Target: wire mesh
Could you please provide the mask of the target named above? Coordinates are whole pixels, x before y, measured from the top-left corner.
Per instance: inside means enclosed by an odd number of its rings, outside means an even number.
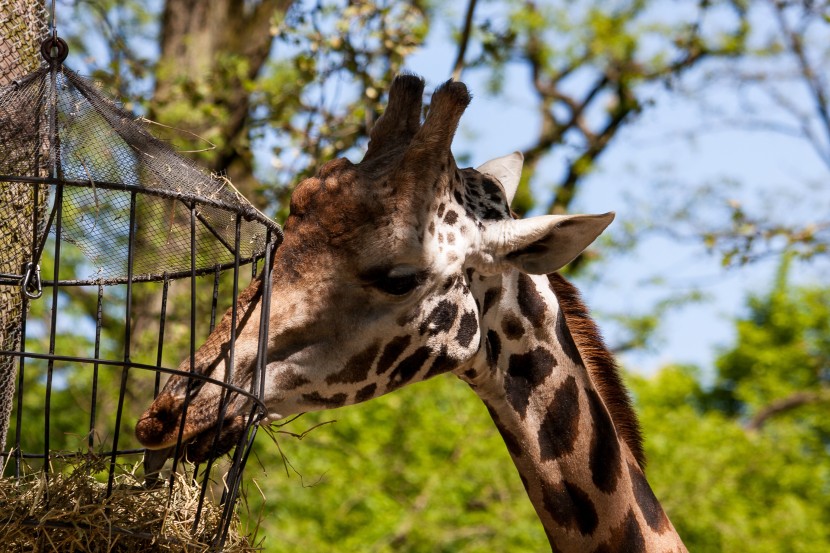
[[[180,374],[194,384],[209,381],[223,388],[227,400],[218,406],[215,440],[221,435],[225,407],[233,397],[246,397],[246,425],[230,457],[196,464],[186,463],[187,444],[179,442],[160,479],[147,473],[143,487],[152,489],[165,480],[171,498],[179,473],[198,487],[193,516],[186,522],[211,549],[222,549],[232,522],[241,476],[261,416],[265,414],[255,376],[249,389],[234,387],[229,378],[218,382],[195,372],[193,355],[225,310],[236,313],[240,288],[259,275],[267,291],[272,251],[282,240],[281,228],[249,204],[224,177],[208,174],[148,131],[144,124],[106,97],[97,86],[62,65],[62,57],[52,57],[50,64],[0,90],[0,191],[18,203],[22,227],[31,237],[0,249],[0,286],[19,288],[23,306],[14,329],[20,339],[16,348],[0,345],[0,358],[17,360],[16,390],[11,425],[14,435],[4,452],[4,476],[23,482],[35,471],[46,476],[41,503],[50,504],[50,487],[69,471],[77,471],[77,458],[100,460],[84,464],[88,478],[98,483],[93,494],[110,514],[127,475],[141,482],[143,449],[132,432],[137,418],[158,394],[164,374]],[[125,527],[122,520],[117,531],[132,539],[172,543],[157,530]],[[66,532],[66,520],[33,518],[31,513],[20,524]],[[211,495],[219,505],[219,516],[207,517]],[[267,336],[268,315],[261,317],[260,336]]]
[[[101,94],[96,85],[62,66],[55,78],[55,134],[58,178],[66,187],[63,207],[65,240],[77,246],[86,256],[90,271],[86,279],[123,281],[127,272],[127,250],[124,246],[129,234],[129,220],[125,215],[134,188],[143,189],[144,196],[137,213],[136,241],[141,246],[135,250],[133,276],[143,280],[159,279],[163,273],[180,273],[190,269],[189,208],[197,200],[197,272],[210,271],[215,264],[227,266],[234,260],[233,244],[236,212],[243,215],[240,246],[243,263],[264,252],[266,231],[273,224],[245,200],[224,177],[205,173],[193,162],[180,156],[167,144],[153,137],[143,124]],[[5,147],[0,152],[0,180],[7,182],[43,182],[45,156],[32,154],[42,148],[51,74],[50,68],[44,68],[13,85],[0,90],[0,137]],[[0,256],[19,256],[21,252],[5,251]]]
[[[41,43],[47,36],[48,31],[46,6],[41,2],[26,0],[0,0],[0,34],[3,45],[0,49],[0,76],[8,76],[13,79],[35,70],[46,63],[41,57],[25,55],[28,51],[38,49]],[[8,84],[0,77],[0,87]]]

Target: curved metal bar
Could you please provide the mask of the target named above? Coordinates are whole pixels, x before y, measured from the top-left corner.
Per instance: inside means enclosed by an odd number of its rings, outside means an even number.
[[[95,181],[94,185],[88,181],[81,181],[57,178],[6,175],[0,175],[0,182],[33,183],[47,184],[52,186],[61,185],[74,187],[104,189],[128,192],[138,192],[163,198],[179,200],[188,203],[194,203],[218,208],[242,215],[246,221],[257,221],[278,235],[278,241],[281,242],[283,234],[280,226],[274,221],[263,214],[258,210],[252,207],[230,204],[224,201],[191,194],[168,190],[143,187],[121,183],[102,181]]]
[[[180,376],[186,378],[191,378],[215,385],[243,396],[253,401],[262,414],[267,413],[267,407],[258,397],[249,391],[231,384],[198,373],[139,363],[120,361],[51,354],[42,354],[31,352],[24,352],[9,350],[0,350],[0,356],[6,355],[27,358],[87,364],[95,363],[112,368],[122,368],[126,367]]]

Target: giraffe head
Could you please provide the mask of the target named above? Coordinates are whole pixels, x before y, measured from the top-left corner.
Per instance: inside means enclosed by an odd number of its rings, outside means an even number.
[[[240,388],[248,388],[253,380],[258,348],[258,329],[264,301],[268,301],[269,333],[266,346],[265,403],[273,420],[297,413],[358,403],[444,372],[461,371],[482,357],[480,303],[470,286],[474,275],[495,275],[511,268],[538,275],[555,271],[575,257],[599,235],[613,218],[613,214],[597,215],[543,216],[522,220],[513,219],[508,206],[520,178],[522,157],[517,153],[485,163],[477,169],[457,169],[450,146],[460,118],[471,98],[461,82],[448,82],[434,92],[426,119],[421,123],[423,80],[406,74],[392,83],[387,109],[372,130],[367,153],[358,165],[342,158],[323,165],[317,175],[300,183],[292,194],[290,214],[284,226],[285,239],[274,255],[270,297],[263,298],[263,283],[257,279],[240,297],[231,381]],[[191,394],[183,432],[193,459],[216,455],[230,448],[244,426],[245,397],[229,398],[221,438],[215,444],[211,430],[219,424],[221,389],[211,383],[188,387],[186,379],[174,375],[136,425],[137,438],[150,449],[169,448],[178,438],[185,395]],[[222,381],[228,372],[231,316],[230,310],[196,354],[196,371]],[[189,370],[189,359],[181,367]]]

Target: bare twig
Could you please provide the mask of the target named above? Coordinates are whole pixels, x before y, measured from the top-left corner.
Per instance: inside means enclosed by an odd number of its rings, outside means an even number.
[[[296,433],[288,431],[280,430],[276,431],[276,433],[287,435],[295,438],[301,440],[305,438],[312,431],[325,425],[332,424],[338,421],[335,420],[327,420],[329,421],[324,421],[313,426],[300,433]]]
[[[458,51],[451,75],[453,80],[460,80],[461,78],[465,63],[464,60],[471,33],[473,18],[477,0],[469,0],[466,13],[464,25],[458,46]]]
[[[787,42],[789,50],[797,61],[801,78],[813,101],[816,116],[825,136],[825,141],[830,141],[830,102],[825,88],[819,75],[815,70],[807,56],[805,49],[801,30],[795,30],[791,28],[784,14],[786,7],[783,2],[777,1],[773,5],[780,31]],[[818,139],[810,125],[809,118],[799,117],[797,111],[791,108],[786,108],[799,120],[804,137],[810,143],[824,163],[830,166],[830,157],[827,153],[826,146]]]

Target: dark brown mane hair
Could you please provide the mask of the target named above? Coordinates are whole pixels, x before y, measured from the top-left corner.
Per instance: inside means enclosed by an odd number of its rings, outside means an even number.
[[[557,298],[569,330],[592,381],[610,413],[611,418],[618,433],[628,446],[641,468],[645,467],[645,457],[640,426],[629,395],[622,381],[615,359],[606,346],[577,289],[563,277],[556,272],[547,276]]]

